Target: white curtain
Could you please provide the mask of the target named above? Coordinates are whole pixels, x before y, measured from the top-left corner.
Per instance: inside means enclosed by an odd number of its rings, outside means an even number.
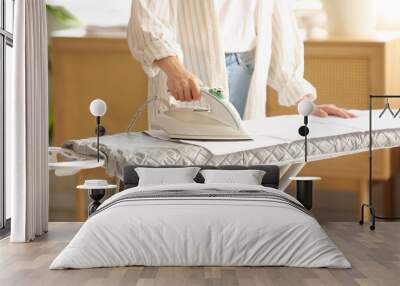
[[[48,132],[48,93],[47,30],[45,0],[15,0],[14,45],[13,91],[11,97],[6,99],[7,104],[6,117],[6,166],[7,172],[6,185],[11,191],[11,234],[10,241],[15,242],[27,242],[32,240],[46,232],[48,228],[48,170],[47,166]]]

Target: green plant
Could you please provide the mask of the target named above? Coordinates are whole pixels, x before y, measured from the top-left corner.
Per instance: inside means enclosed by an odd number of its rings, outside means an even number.
[[[46,7],[48,20],[50,31],[52,31],[58,29],[74,27],[78,27],[81,26],[80,20],[62,6],[54,5],[47,4]]]

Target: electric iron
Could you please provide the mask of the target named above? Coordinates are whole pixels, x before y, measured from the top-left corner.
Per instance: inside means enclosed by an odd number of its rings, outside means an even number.
[[[163,104],[167,105],[168,109],[157,113],[157,124],[162,130],[166,132],[167,136],[172,139],[176,139],[224,141],[234,141],[251,140],[242,126],[242,121],[239,114],[233,105],[225,98],[223,93],[220,89],[201,87],[202,101],[206,102],[207,107],[178,107],[173,104],[168,103],[164,100]]]

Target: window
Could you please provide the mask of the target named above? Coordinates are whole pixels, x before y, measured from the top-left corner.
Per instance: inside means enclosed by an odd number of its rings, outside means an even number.
[[[4,230],[6,226],[9,227],[10,209],[9,201],[10,196],[5,189],[5,168],[4,170],[5,162],[5,130],[6,126],[5,117],[5,103],[6,94],[11,92],[12,53],[11,55],[13,44],[13,26],[14,4],[14,0],[0,0],[0,76],[0,228]]]

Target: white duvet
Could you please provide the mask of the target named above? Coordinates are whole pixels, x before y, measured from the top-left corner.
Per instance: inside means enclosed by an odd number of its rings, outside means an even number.
[[[278,190],[257,186],[221,184],[187,184],[181,185],[138,187],[124,191],[113,196],[102,204],[98,213],[88,219],[73,239],[51,264],[50,269],[108,267],[135,265],[156,266],[279,266],[349,268],[350,264],[313,217],[294,206],[275,199],[265,200],[261,198],[231,197],[198,197],[144,198],[132,200],[121,200],[121,198],[147,191],[162,192],[174,190],[207,192],[207,190],[222,191],[262,191],[274,196],[300,204],[290,196]]]

